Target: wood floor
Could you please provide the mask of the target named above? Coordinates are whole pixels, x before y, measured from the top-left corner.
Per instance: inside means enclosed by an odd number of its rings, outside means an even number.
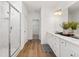
[[[40,40],[36,39],[36,41],[34,38],[33,40],[29,40],[25,45],[24,47],[17,56],[18,57],[55,57],[55,56],[54,52],[53,54],[48,53],[50,52],[45,52],[42,45],[40,44]]]

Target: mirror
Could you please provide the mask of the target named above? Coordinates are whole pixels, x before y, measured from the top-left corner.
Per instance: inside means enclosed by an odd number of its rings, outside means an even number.
[[[71,21],[78,21],[79,23],[79,2],[77,2],[73,4],[68,8],[68,20]]]
[[[68,10],[68,21],[74,21],[79,23],[79,1],[76,2],[69,7]],[[78,34],[79,34],[79,29],[78,27],[76,31],[75,29],[75,33]]]

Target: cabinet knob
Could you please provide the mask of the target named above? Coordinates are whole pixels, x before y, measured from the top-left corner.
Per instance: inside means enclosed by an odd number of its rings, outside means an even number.
[[[63,43],[65,42],[60,42]]]
[[[72,53],[70,56],[74,56]]]

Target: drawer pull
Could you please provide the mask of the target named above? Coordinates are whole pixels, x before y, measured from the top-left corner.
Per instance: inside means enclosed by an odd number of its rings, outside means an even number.
[[[69,55],[72,56],[73,56],[73,54]]]
[[[60,42],[63,43],[65,42]]]

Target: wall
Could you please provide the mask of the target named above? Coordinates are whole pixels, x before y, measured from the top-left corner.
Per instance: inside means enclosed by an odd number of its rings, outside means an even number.
[[[62,22],[64,21],[68,21],[68,10],[66,9],[63,10],[63,15],[61,16],[56,16],[55,17],[54,12],[52,7],[48,7],[44,6],[41,8],[41,44],[45,44],[46,42],[46,33],[48,32],[55,33],[57,31],[62,32],[60,31],[64,31],[63,30],[61,26]]]
[[[28,19],[27,14],[28,16],[27,8],[23,2],[22,3],[22,7],[21,20],[21,44],[22,48],[24,45],[28,40],[28,31],[27,26],[28,28],[27,24],[28,26],[27,21]]]
[[[9,36],[8,38],[9,34],[9,26],[8,28],[9,24],[9,14],[6,13],[9,11],[9,4],[5,2],[1,2],[0,0],[0,57],[8,57],[9,56],[8,53],[9,55],[8,51],[9,52],[8,48],[9,50],[8,46],[9,40]]]

